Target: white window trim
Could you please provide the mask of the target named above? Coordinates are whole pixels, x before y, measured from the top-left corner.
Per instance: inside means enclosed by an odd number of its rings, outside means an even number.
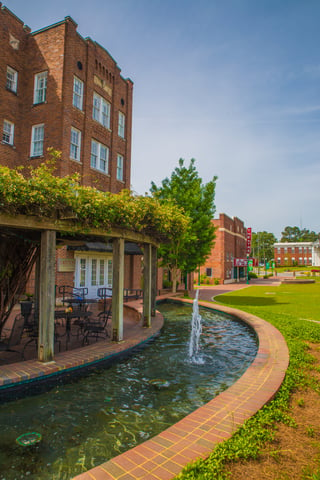
[[[6,79],[6,88],[11,91],[15,93],[17,92],[18,73],[18,72],[11,67],[9,66],[7,66]],[[12,76],[13,74],[13,79],[8,80],[8,74],[9,72]],[[8,86],[8,82],[12,82],[13,83],[13,87],[11,89],[11,86]]]
[[[97,170],[106,174],[108,174],[109,170],[109,148],[105,145],[93,139],[91,141],[91,149],[90,164],[91,168]],[[93,145],[96,145],[97,149],[96,156],[96,165],[93,165],[92,158],[94,154],[93,153]],[[106,157],[104,160],[101,156],[102,147],[106,149]],[[101,160],[105,161],[105,169],[102,169],[100,165],[101,165]]]
[[[119,110],[118,121],[118,136],[122,138],[125,138],[125,114],[120,111]]]
[[[76,76],[74,76],[73,87],[73,105],[74,107],[80,109],[78,110],[83,110],[83,102],[84,86],[84,82],[81,80]],[[80,86],[80,91],[77,91],[76,86]]]
[[[123,155],[119,154],[117,154],[117,166],[116,177],[118,181],[124,181],[124,159]],[[121,175],[118,173],[121,172]]]
[[[33,157],[38,157],[43,155],[44,135],[44,124],[40,124],[32,126],[31,143],[30,156]],[[39,130],[43,133],[40,139],[34,137],[38,129]],[[39,144],[41,144],[41,152],[40,150],[38,151],[35,147]]]
[[[81,153],[81,131],[73,127],[71,127],[70,144],[70,158],[77,161],[80,161]],[[71,140],[73,140],[73,133],[77,135],[77,143],[75,143]],[[75,149],[71,148],[75,146]]]
[[[33,103],[36,104],[44,103],[46,100],[47,82],[47,78],[48,72],[44,71],[34,75],[34,94]]]
[[[106,128],[110,129],[110,125],[111,107],[110,103],[107,101],[101,96],[95,92],[94,91],[93,100],[93,105],[92,118],[101,124]],[[104,117],[104,106],[107,111],[107,113]],[[106,116],[106,123],[104,120]],[[95,112],[97,112],[97,116],[96,114]]]
[[[14,124],[11,122],[5,119],[3,123],[3,127],[2,142],[8,145],[13,145],[14,139]],[[8,141],[3,137],[9,137],[9,139]],[[5,129],[6,125],[9,126],[9,129]]]

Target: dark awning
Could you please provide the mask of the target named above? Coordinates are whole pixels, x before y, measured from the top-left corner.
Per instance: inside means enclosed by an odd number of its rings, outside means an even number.
[[[71,246],[73,245],[68,245],[67,248],[68,250],[79,251],[89,251],[96,252],[113,253],[113,248],[112,243],[94,242],[86,242],[81,245]],[[131,242],[125,242],[125,249],[124,253],[127,255],[143,255],[143,253],[139,246],[135,243]]]

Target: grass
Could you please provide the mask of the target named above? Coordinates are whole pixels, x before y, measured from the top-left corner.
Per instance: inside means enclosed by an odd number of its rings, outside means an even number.
[[[278,328],[286,340],[290,354],[290,363],[283,383],[275,398],[235,432],[232,438],[218,445],[206,460],[199,460],[187,466],[176,478],[180,480],[222,480],[230,478],[226,468],[228,464],[244,459],[251,460],[257,459],[265,445],[273,440],[279,425],[283,424],[295,426],[295,422],[290,413],[290,400],[293,394],[299,388],[311,388],[320,395],[320,388],[319,383],[310,373],[316,360],[308,352],[308,343],[320,344],[320,324],[315,322],[320,322],[320,283],[302,285],[254,286],[216,297],[216,301],[221,304],[240,309],[263,318]],[[317,471],[301,478],[319,479]],[[313,426],[311,424],[308,432],[312,431]],[[300,409],[304,403],[300,401]]]

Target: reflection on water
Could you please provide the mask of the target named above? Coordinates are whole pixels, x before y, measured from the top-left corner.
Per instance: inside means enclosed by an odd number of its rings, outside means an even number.
[[[191,307],[163,303],[159,308],[166,319],[162,334],[152,343],[138,354],[108,368],[98,368],[87,376],[67,383],[57,385],[48,392],[9,402],[1,406],[0,413],[0,480],[67,480],[97,465],[159,433],[214,397],[233,383],[247,368],[255,356],[257,347],[254,333],[242,323],[234,321],[229,317],[204,309],[199,309],[202,317],[201,355],[204,360],[202,365],[194,365],[188,361],[188,346],[191,324]],[[22,447],[16,444],[16,437],[27,432],[39,432],[42,436],[42,442],[32,447]]]

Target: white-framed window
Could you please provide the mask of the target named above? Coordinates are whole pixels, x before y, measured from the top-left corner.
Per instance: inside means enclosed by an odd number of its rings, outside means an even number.
[[[83,98],[84,84],[78,77],[74,76],[73,89],[73,106],[74,106],[79,109],[82,110],[83,106]]]
[[[47,71],[46,71],[38,73],[34,77],[34,93],[33,104],[37,104],[45,102],[46,98],[47,82]]]
[[[302,262],[302,257],[299,257],[299,263],[301,266]]]
[[[312,257],[309,257],[309,263],[312,264]]]
[[[14,124],[11,122],[7,120],[4,120],[3,127],[2,141],[7,144],[12,145],[13,145],[14,135]]]
[[[71,126],[70,152],[70,158],[75,160],[80,161],[81,143],[81,131]]]
[[[281,248],[279,247],[277,247],[277,253],[280,254],[281,252]]]
[[[277,263],[280,264],[281,263],[281,259],[279,256],[277,259]]]
[[[124,158],[122,155],[118,154],[117,157],[117,171],[116,176],[117,180],[122,181],[123,181],[123,174]]]
[[[97,121],[107,128],[110,128],[110,118],[111,106],[109,102],[108,102],[102,97],[96,93],[94,93],[93,98],[93,119]]]
[[[92,139],[91,144],[91,159],[90,163],[92,168],[99,170],[105,173],[108,173],[108,169],[109,151],[108,147]]]
[[[119,110],[118,125],[118,135],[123,138],[125,137],[125,115],[121,112]]]
[[[35,125],[32,127],[31,144],[31,157],[41,156],[43,155],[44,133],[44,124],[39,124],[41,125]]]
[[[11,91],[16,93],[17,91],[18,72],[12,68],[8,66],[7,65],[6,84],[6,88]]]

